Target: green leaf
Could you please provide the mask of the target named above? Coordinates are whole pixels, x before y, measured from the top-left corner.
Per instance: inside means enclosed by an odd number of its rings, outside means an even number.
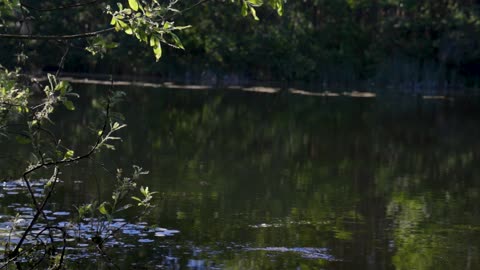
[[[250,10],[252,15],[254,19],[258,21],[259,19],[256,14],[256,10],[252,7],[250,7]]]
[[[132,35],[133,33],[133,31],[131,27],[127,27],[125,30],[125,33],[129,35]]]
[[[246,1],[243,1],[243,3],[241,11],[242,16],[247,16],[248,14],[248,6]]]
[[[283,4],[280,0],[277,4],[277,12],[279,16],[283,16]]]
[[[175,43],[175,45],[182,49],[184,49],[184,47],[182,43],[181,42],[180,38],[176,35],[174,33],[170,33],[171,36]]]
[[[110,150],[115,150],[115,146],[114,146],[110,144],[104,144],[105,147]]]
[[[171,30],[183,30],[193,27],[190,25],[186,25],[184,26],[180,26],[172,27]]]
[[[139,7],[139,4],[137,0],[129,0],[128,2],[131,9],[135,11],[138,11]]]
[[[63,101],[64,106],[69,110],[73,111],[74,109],[75,111],[75,107],[73,103],[73,102],[70,101],[70,100],[67,100]]]
[[[106,204],[105,202],[101,204],[98,208],[99,212],[104,215],[108,215],[109,214],[107,209],[106,208]]]
[[[256,6],[261,6],[263,3],[263,1],[259,0],[248,0],[249,3]]]
[[[127,204],[123,206],[116,210],[115,209],[115,213],[118,212],[126,210],[132,207],[132,206],[131,204]]]
[[[120,27],[124,29],[128,27],[128,26],[125,22],[121,20],[117,20],[117,21],[120,26]]]
[[[156,38],[152,35],[150,38],[150,42],[149,43],[151,47],[154,47],[157,43]]]
[[[69,149],[65,152],[64,157],[64,159],[68,159],[73,157],[74,155],[74,151]]]
[[[162,48],[160,42],[157,42],[157,44],[154,48],[153,51],[155,55],[156,61],[157,61],[161,58],[162,54]]]
[[[121,30],[121,26],[119,22],[120,21],[117,21],[114,28],[115,28],[115,31],[120,31]]]

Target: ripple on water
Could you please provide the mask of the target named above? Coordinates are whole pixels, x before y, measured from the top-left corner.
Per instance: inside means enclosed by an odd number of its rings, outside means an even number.
[[[297,247],[289,248],[285,247],[266,247],[262,248],[246,248],[243,250],[250,251],[262,251],[276,253],[287,253],[285,252],[295,253],[306,259],[321,259],[329,261],[339,261],[333,255],[329,254],[329,250],[326,248]]]

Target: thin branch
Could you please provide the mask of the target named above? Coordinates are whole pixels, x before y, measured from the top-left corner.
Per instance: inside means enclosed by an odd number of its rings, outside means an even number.
[[[96,247],[100,254],[103,255],[103,256],[110,264],[114,266],[114,268],[120,270],[120,269],[113,261],[104,251],[98,244]]]
[[[51,8],[41,8],[33,6],[34,5],[27,4],[23,2],[19,3],[22,4],[20,5],[28,9],[37,11],[42,12],[47,12],[61,10],[80,7],[84,6],[105,2],[105,0],[92,0],[90,1],[84,2],[80,2],[67,5],[59,6]]]
[[[179,13],[174,13],[173,15],[165,17],[164,20],[170,20],[177,16],[178,14],[182,14],[187,12],[209,1],[212,1],[210,0],[201,0],[191,6],[187,7],[184,9],[178,12]]]
[[[0,34],[0,39],[10,39],[33,40],[63,40],[80,39],[95,36],[113,31],[116,28],[112,27],[106,29],[90,32],[76,34],[68,35],[30,35],[8,34]]]
[[[58,263],[57,267],[50,269],[60,269],[63,263],[66,247],[67,243],[66,241],[67,237],[67,233],[64,228],[57,226],[48,226],[44,228],[38,233],[37,232],[36,238],[39,238],[40,234],[41,235],[47,230],[51,231],[52,229],[61,231],[62,235],[63,245],[60,259]],[[45,254],[44,253],[44,257],[31,267],[30,269],[37,269],[37,267],[43,260],[45,256]]]
[[[106,108],[106,115],[103,127],[101,132],[98,136],[97,140],[95,144],[86,154],[73,158],[57,161],[43,162],[32,167],[23,173],[22,177],[26,184],[28,189],[31,190],[30,184],[28,180],[28,175],[42,168],[61,165],[64,164],[73,163],[89,157],[106,141],[103,137],[106,131],[109,121],[110,102],[108,102]],[[20,249],[24,241],[28,234],[32,229],[34,224],[35,224],[42,213],[46,203],[48,199],[45,199],[41,207],[37,205],[34,195],[32,199],[37,209],[36,213],[33,217],[30,224],[24,232],[22,236],[10,256],[10,258],[17,257],[20,252]]]
[[[80,39],[95,36],[113,31],[116,28],[112,27],[106,29],[90,32],[68,35],[30,35],[8,34],[0,34],[0,39],[10,39],[33,40],[63,40]],[[101,0],[91,0],[93,1],[83,3],[79,3],[60,7],[54,9],[62,9],[81,6],[95,3]],[[211,0],[201,0],[195,4],[180,11],[179,14],[185,13],[193,9],[198,6]],[[178,14],[174,14],[171,16],[166,18],[166,20],[174,18]],[[25,7],[34,9],[33,7],[23,4]],[[45,11],[51,11],[49,10],[42,10]]]
[[[41,205],[38,204],[31,187],[30,183],[27,178],[27,176],[24,172],[23,179],[27,186],[27,188],[31,196],[33,204],[34,204],[36,209],[36,213],[33,217],[29,225],[25,230],[23,234],[12,253],[11,257],[17,257],[19,253],[20,249],[28,235],[33,228],[41,214],[47,221],[44,211],[43,211],[53,191],[53,189],[58,179],[58,171],[57,166],[54,171],[54,181],[50,190],[46,197],[43,201]],[[53,238],[51,241],[53,242]]]
[[[58,77],[60,73],[60,72],[64,67],[65,60],[67,55],[68,54],[70,49],[70,46],[67,42],[67,47],[60,61],[59,66],[55,75],[55,77]]]
[[[200,1],[195,4],[180,11],[181,14],[189,11],[192,9],[196,8],[196,7],[205,3],[211,0],[202,0]]]

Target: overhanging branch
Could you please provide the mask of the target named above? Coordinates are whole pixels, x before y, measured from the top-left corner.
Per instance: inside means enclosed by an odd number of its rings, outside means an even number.
[[[91,5],[103,2],[106,0],[90,0],[92,1],[81,2],[60,6],[49,8],[41,8],[22,2],[21,1],[21,6],[22,6],[28,9],[41,12],[47,12],[61,10],[67,9],[80,7],[88,5]]]
[[[105,29],[91,32],[68,35],[32,35],[10,34],[0,34],[0,39],[10,39],[33,40],[65,40],[78,39],[90,37],[95,36],[113,31],[116,28],[113,27]]]

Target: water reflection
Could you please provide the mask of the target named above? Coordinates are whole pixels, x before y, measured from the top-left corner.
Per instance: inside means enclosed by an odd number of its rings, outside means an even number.
[[[119,110],[125,114],[129,128],[123,132],[124,144],[115,152],[102,152],[95,162],[113,168],[139,164],[152,172],[142,184],[161,192],[157,207],[146,222],[158,227],[173,228],[181,232],[166,238],[166,230],[157,229],[145,236],[138,237],[143,231],[130,227],[126,232],[125,245],[121,248],[113,244],[109,253],[121,266],[207,269],[454,269],[480,269],[480,252],[479,171],[479,106],[474,100],[437,100],[397,96],[366,98],[266,94],[216,90],[204,91],[145,89],[127,89],[128,99]],[[64,169],[62,178],[66,184],[60,186],[55,196],[56,205],[55,212],[72,212],[72,206],[98,196],[108,197],[112,183],[108,173],[100,168],[85,170],[96,164],[90,161]],[[84,149],[90,139],[82,125],[94,121],[98,114],[96,110],[86,110],[57,122],[58,129],[69,135],[66,139],[78,149]],[[77,107],[88,107],[101,91],[91,88],[80,88],[83,98]],[[8,208],[15,201],[5,194],[0,200],[2,215],[10,215],[23,204]],[[15,166],[2,166],[2,175],[15,175]],[[109,266],[97,258],[94,269]],[[4,149],[13,153],[14,146],[6,145]],[[70,121],[81,124],[72,127]]]

